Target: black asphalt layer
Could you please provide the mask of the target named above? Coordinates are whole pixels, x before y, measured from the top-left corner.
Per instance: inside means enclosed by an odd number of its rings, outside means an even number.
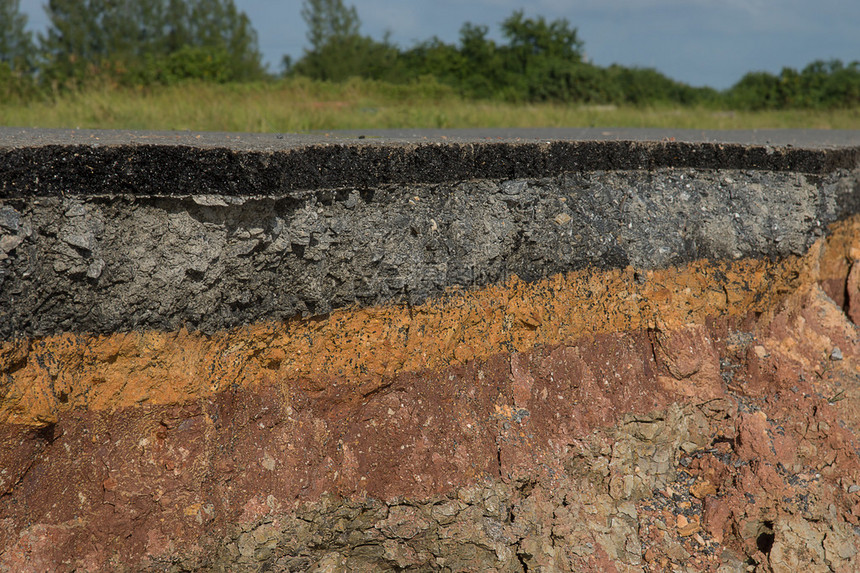
[[[701,132],[697,131],[556,129],[522,130],[419,130],[278,134],[48,130],[1,128],[0,133],[0,198],[64,195],[124,194],[167,196],[202,194],[274,196],[289,196],[306,191],[330,188],[369,188],[381,185],[435,183],[481,179],[507,179],[554,176],[572,172],[666,168],[747,169],[823,174],[860,165],[860,132],[804,131]]]

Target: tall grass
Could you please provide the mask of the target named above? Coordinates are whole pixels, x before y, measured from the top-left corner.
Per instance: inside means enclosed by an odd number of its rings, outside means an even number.
[[[261,132],[296,132],[316,130],[396,128],[517,127],[649,127],[711,129],[797,128],[860,129],[860,109],[822,111],[802,110],[752,112],[701,108],[592,106],[552,104],[516,104],[493,101],[464,100],[448,88],[429,79],[405,86],[358,80],[335,84],[297,78],[282,81],[226,85],[191,83],[166,87],[124,88],[107,86],[91,87],[48,100],[19,103],[0,104],[0,126]]]

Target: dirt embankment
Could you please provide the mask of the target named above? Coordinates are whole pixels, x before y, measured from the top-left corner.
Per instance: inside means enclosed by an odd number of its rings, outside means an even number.
[[[170,134],[120,135],[43,133],[49,144],[0,144],[0,571],[799,571],[860,571],[860,177],[858,148],[800,148],[710,143],[575,141],[327,144],[222,137],[214,144],[164,144]]]
[[[581,271],[530,284],[515,280],[420,305],[341,310],[321,320],[253,326],[216,334],[150,331],[97,336],[68,334],[2,343],[3,407],[1,566],[8,570],[139,569],[284,570],[644,570],[856,570],[860,511],[860,463],[857,456],[860,404],[860,219],[839,223],[803,257],[684,265],[663,270]]]

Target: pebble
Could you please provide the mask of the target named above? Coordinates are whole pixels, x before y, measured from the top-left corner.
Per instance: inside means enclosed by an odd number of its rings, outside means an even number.
[[[834,361],[840,361],[843,359],[843,355],[841,349],[837,346],[838,347],[834,347],[830,355],[830,359]]]
[[[92,279],[96,279],[100,277],[105,266],[105,261],[99,258],[92,261],[88,267],[86,273],[87,277]]]
[[[0,238],[0,253],[8,253],[14,250],[23,242],[23,238],[19,236],[15,235],[5,235]]]
[[[527,183],[524,181],[505,181],[500,186],[503,193],[507,195],[519,195],[527,189]]]
[[[13,208],[9,206],[2,206],[0,209],[0,226],[14,232],[17,232],[19,228],[20,216],[18,212]]]

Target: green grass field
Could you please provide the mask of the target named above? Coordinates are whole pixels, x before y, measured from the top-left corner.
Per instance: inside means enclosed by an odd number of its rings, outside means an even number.
[[[843,110],[731,111],[702,108],[588,106],[553,104],[521,104],[465,100],[446,87],[430,81],[411,85],[391,85],[357,80],[338,85],[299,79],[276,82],[231,85],[194,84],[166,87],[132,88],[100,87],[69,93],[53,100],[0,105],[0,126],[260,132],[298,132],[316,130],[391,128],[540,127],[650,127],[712,129],[793,128],[860,129],[860,108]]]

